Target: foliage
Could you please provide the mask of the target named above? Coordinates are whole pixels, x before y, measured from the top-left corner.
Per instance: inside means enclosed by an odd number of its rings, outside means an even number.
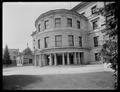
[[[12,63],[10,57],[8,49],[8,48],[7,44],[4,51],[3,60],[3,64],[4,64],[8,65]]]
[[[118,7],[116,2],[112,2],[110,3],[106,5],[105,4],[105,8],[101,8],[100,11],[100,12],[104,17],[105,15],[106,20],[105,25],[106,27],[104,32],[105,34],[104,40],[105,42],[102,47],[101,52],[100,52],[102,57],[103,57],[104,62],[109,63],[111,63],[111,68],[115,70],[114,72],[115,84],[115,88],[117,88],[117,80],[118,64],[117,60],[118,58],[118,37],[117,32],[118,34],[118,28],[117,30],[118,26],[118,21],[117,14],[116,14],[118,10]]]

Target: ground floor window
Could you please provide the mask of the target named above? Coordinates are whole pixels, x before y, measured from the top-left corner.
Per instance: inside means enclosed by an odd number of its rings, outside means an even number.
[[[100,61],[100,58],[99,53],[95,53],[95,61]]]

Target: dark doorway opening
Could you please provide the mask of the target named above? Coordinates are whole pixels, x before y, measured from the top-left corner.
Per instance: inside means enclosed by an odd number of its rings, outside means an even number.
[[[62,65],[62,55],[61,54],[57,54],[57,63],[58,65]]]
[[[70,53],[69,56],[70,60],[70,64],[74,64],[73,60],[74,61],[73,53]]]
[[[29,64],[32,64],[32,59],[29,59]]]

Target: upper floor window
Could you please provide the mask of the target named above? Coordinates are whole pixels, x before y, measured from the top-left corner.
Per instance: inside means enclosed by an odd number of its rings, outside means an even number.
[[[49,25],[49,20],[46,20],[44,23],[45,29],[47,29]]]
[[[71,18],[67,18],[67,27],[72,27],[72,19]]]
[[[56,35],[55,38],[55,46],[57,47],[61,47],[62,45],[62,36],[60,35]]]
[[[98,28],[98,19],[96,19],[92,21],[93,29],[94,30]]]
[[[80,21],[77,20],[77,28],[80,29]]]
[[[91,13],[94,14],[96,13],[96,9],[97,9],[96,5],[91,8]]]
[[[69,42],[69,46],[74,46],[74,40],[73,35],[69,35],[68,38]]]
[[[98,37],[100,36],[96,36],[95,38],[94,36],[94,47],[97,47],[98,45]]]
[[[38,26],[38,30],[40,33],[40,23]]]
[[[82,38],[83,37],[79,36],[79,46],[82,47]]]
[[[49,37],[45,37],[44,40],[45,44],[45,48],[48,48],[49,41]]]
[[[60,27],[61,25],[61,18],[55,18],[55,27]]]
[[[40,50],[40,38],[38,41],[38,47]]]

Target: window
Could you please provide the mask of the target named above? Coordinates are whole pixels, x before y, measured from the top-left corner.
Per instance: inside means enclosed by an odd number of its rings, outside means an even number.
[[[96,4],[95,6],[91,8],[91,13],[94,14],[96,13]]]
[[[82,38],[83,37],[79,36],[79,46],[82,47]]]
[[[93,27],[93,31],[94,30],[98,28],[97,22],[99,21],[97,20],[96,20],[92,22]]]
[[[48,48],[49,38],[50,37],[46,37],[44,38],[45,44],[45,48]]]
[[[60,35],[56,35],[55,38],[55,46],[57,47],[61,47],[62,45],[62,36]]]
[[[38,26],[38,30],[40,33],[40,23]]]
[[[60,27],[61,25],[61,18],[55,18],[55,27]]]
[[[49,20],[46,20],[44,23],[45,29],[47,29],[49,25]]]
[[[67,18],[67,27],[72,27],[72,19],[71,18]]]
[[[69,46],[74,46],[74,40],[73,35],[69,35],[68,38],[69,36],[68,40],[69,38]]]
[[[80,21],[77,21],[77,28],[80,29]]]
[[[98,45],[98,36],[94,37],[94,47],[97,47]]]
[[[100,61],[100,58],[99,53],[95,53],[95,61]]]
[[[40,38],[38,41],[38,47],[40,50]]]

